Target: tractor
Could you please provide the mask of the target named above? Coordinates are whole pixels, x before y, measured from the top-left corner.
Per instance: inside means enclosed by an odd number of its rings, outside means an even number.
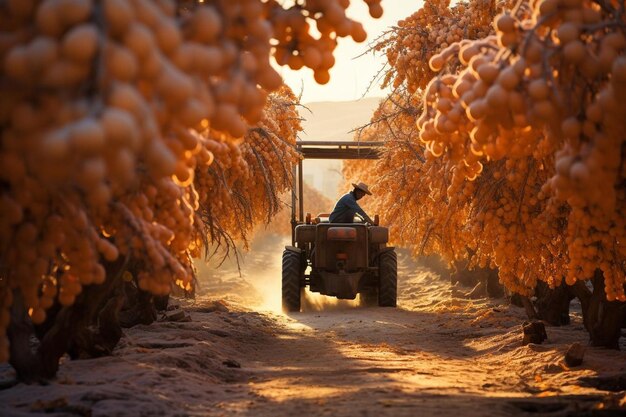
[[[388,228],[378,225],[379,215],[374,216],[374,224],[363,223],[356,217],[354,223],[329,223],[328,218],[329,214],[323,213],[312,218],[310,212],[304,217],[303,204],[302,160],[293,172],[294,181],[291,219],[292,231],[292,244],[285,247],[282,259],[282,307],[285,312],[300,312],[302,292],[308,286],[310,291],[337,298],[353,300],[359,295],[361,305],[368,306],[395,307],[397,295],[397,256],[394,247],[387,246],[389,235]],[[339,142],[299,141],[296,146],[303,159],[373,159],[380,157],[377,149],[383,142]],[[296,220],[296,198],[299,204],[299,218]]]

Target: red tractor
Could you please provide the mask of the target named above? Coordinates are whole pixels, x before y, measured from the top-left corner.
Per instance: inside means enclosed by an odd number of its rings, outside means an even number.
[[[292,196],[292,245],[285,248],[282,260],[282,307],[285,312],[300,312],[302,291],[307,285],[310,291],[343,299],[355,299],[359,293],[362,305],[377,305],[383,307],[395,307],[397,295],[397,257],[394,247],[388,247],[388,228],[377,225],[379,216],[375,216],[374,224],[360,223],[328,223],[328,214],[320,214],[312,220],[309,213],[304,219],[303,212],[302,161],[294,175],[294,186]],[[297,146],[303,158],[322,159],[378,159],[377,147],[381,146],[382,142],[322,142],[300,141]],[[296,220],[296,194],[298,194],[299,210],[299,220]]]

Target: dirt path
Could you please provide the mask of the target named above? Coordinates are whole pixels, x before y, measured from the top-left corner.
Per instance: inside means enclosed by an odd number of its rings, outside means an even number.
[[[542,345],[521,346],[520,324],[524,318],[522,309],[507,305],[505,300],[467,299],[462,289],[453,288],[430,270],[401,262],[399,309],[363,308],[318,297],[307,297],[304,312],[285,316],[269,309],[263,302],[255,311],[233,302],[215,301],[226,298],[239,299],[249,306],[262,299],[250,284],[241,285],[241,280],[220,279],[220,285],[204,286],[211,297],[201,297],[185,306],[193,321],[180,323],[162,322],[128,329],[113,357],[63,362],[57,380],[46,386],[18,386],[0,391],[0,416],[50,415],[55,416],[325,416],[431,416],[459,414],[465,416],[521,416],[534,415],[559,416],[624,415],[626,395],[623,391],[608,392],[585,386],[584,378],[626,374],[626,353],[588,348],[583,366],[569,370],[563,363],[563,354],[571,342],[586,344],[587,337],[576,313],[570,326],[548,329],[548,341]],[[258,269],[256,289],[276,286],[266,278],[277,276],[269,264]],[[11,369],[0,366],[0,380],[11,379]]]
[[[478,397],[484,399],[486,392],[506,388],[497,395],[520,396],[519,392],[511,392],[512,385],[501,372],[497,379],[490,378],[490,370],[475,358],[476,352],[455,335],[455,330],[431,331],[442,321],[417,312],[386,309],[354,309],[294,315],[271,349],[260,349],[249,364],[258,379],[250,384],[250,389],[260,398],[248,409],[252,413],[260,415],[282,415],[290,409],[306,414],[359,415],[415,415],[418,408],[426,416],[456,409],[470,410]],[[510,415],[511,407],[499,407],[502,415]]]
[[[588,408],[602,394],[595,390],[581,387],[578,380],[581,376],[594,374],[589,370],[567,371],[559,362],[571,334],[552,335],[553,346],[521,347],[519,331],[505,332],[500,329],[481,328],[466,310],[430,312],[411,309],[345,308],[328,311],[311,311],[277,320],[278,328],[274,341],[251,353],[246,364],[252,376],[247,387],[254,399],[242,410],[227,401],[220,405],[227,411],[260,416],[287,415],[380,416],[448,415],[456,412],[468,416],[524,415],[527,410],[561,411],[561,415],[570,415],[577,408]],[[500,322],[506,322],[511,314],[506,306],[501,306],[497,313],[503,313]],[[588,355],[590,361],[602,361],[601,352],[594,352]],[[614,359],[624,359],[625,355],[615,354]],[[474,308],[485,309],[472,303]]]

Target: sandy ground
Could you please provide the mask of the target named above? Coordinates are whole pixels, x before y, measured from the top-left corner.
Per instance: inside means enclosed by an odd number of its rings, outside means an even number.
[[[346,416],[432,416],[439,415],[488,416],[535,415],[558,416],[595,416],[626,415],[626,395],[624,391],[603,391],[589,386],[585,379],[626,373],[626,353],[587,348],[583,365],[569,370],[562,357],[570,342],[586,343],[587,337],[576,312],[571,326],[548,329],[548,341],[541,345],[521,346],[522,309],[507,305],[505,300],[465,299],[467,289],[451,287],[436,274],[401,257],[399,309],[362,308],[348,302],[338,303],[320,296],[307,295],[304,312],[286,316],[277,312],[279,245],[262,242],[244,260],[242,276],[227,266],[220,275],[201,277],[201,295],[194,301],[181,301],[194,321],[183,323],[160,322],[128,329],[113,357],[63,362],[57,380],[45,386],[20,384],[0,392],[0,416],[36,415],[45,412],[53,416],[87,415],[96,416],[244,416],[321,415]],[[10,368],[0,366],[0,379],[11,379]]]

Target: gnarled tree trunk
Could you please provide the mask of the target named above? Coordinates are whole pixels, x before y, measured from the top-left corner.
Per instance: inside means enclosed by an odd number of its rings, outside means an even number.
[[[456,261],[454,265],[454,270],[450,274],[450,281],[453,285],[457,283],[479,290],[481,294],[473,294],[476,295],[497,298],[504,296],[504,287],[499,281],[497,269],[485,268],[466,269],[470,261],[463,261]]]
[[[67,327],[54,325],[44,334],[38,346],[35,350],[31,344],[31,337],[34,331],[32,323],[28,315],[21,293],[15,290],[11,310],[11,319],[7,331],[10,342],[10,363],[16,371],[18,380],[28,383],[44,381],[55,376],[58,369],[58,362],[62,355],[66,352],[69,333]],[[68,312],[60,312],[57,317],[66,315]]]
[[[567,286],[564,281],[559,287],[552,289],[545,283],[539,280],[536,289],[535,294],[537,298],[534,304],[537,312],[537,316],[551,325],[556,326],[566,325],[570,323],[570,318],[569,313],[571,300],[573,299],[573,295],[568,290]]]
[[[149,325],[157,319],[157,311],[166,309],[169,300],[169,296],[154,296],[150,293],[139,288],[137,277],[142,268],[142,264],[132,261],[127,270],[132,274],[133,279],[124,283],[124,302],[120,314],[120,322],[122,327],[129,328],[139,324]]]
[[[613,349],[619,349],[619,339],[621,335],[621,328],[626,310],[626,303],[617,301],[607,302],[604,281],[604,277],[601,270],[596,270],[592,279],[593,291],[590,296],[583,295],[586,299],[584,303],[580,300],[583,307],[583,319],[585,327],[590,336],[590,345],[597,346]]]
[[[97,357],[111,354],[122,335],[118,314],[123,302],[122,281],[121,277],[124,267],[120,265],[107,265],[107,280],[101,285],[94,285],[88,286],[72,308],[74,314],[72,318],[72,326],[76,328],[72,335],[68,352],[73,359]]]
[[[18,380],[29,383],[40,382],[53,378],[57,373],[60,358],[67,352],[74,358],[99,356],[110,353],[122,335],[117,316],[121,303],[119,288],[125,261],[121,259],[113,263],[105,263],[106,277],[104,284],[85,286],[73,305],[68,307],[54,306],[49,310],[46,322],[35,329],[27,313],[26,307],[19,291],[15,292],[11,312],[11,321],[8,328],[8,334],[10,341],[10,364],[15,368]],[[39,344],[31,343],[33,334],[37,336]]]

